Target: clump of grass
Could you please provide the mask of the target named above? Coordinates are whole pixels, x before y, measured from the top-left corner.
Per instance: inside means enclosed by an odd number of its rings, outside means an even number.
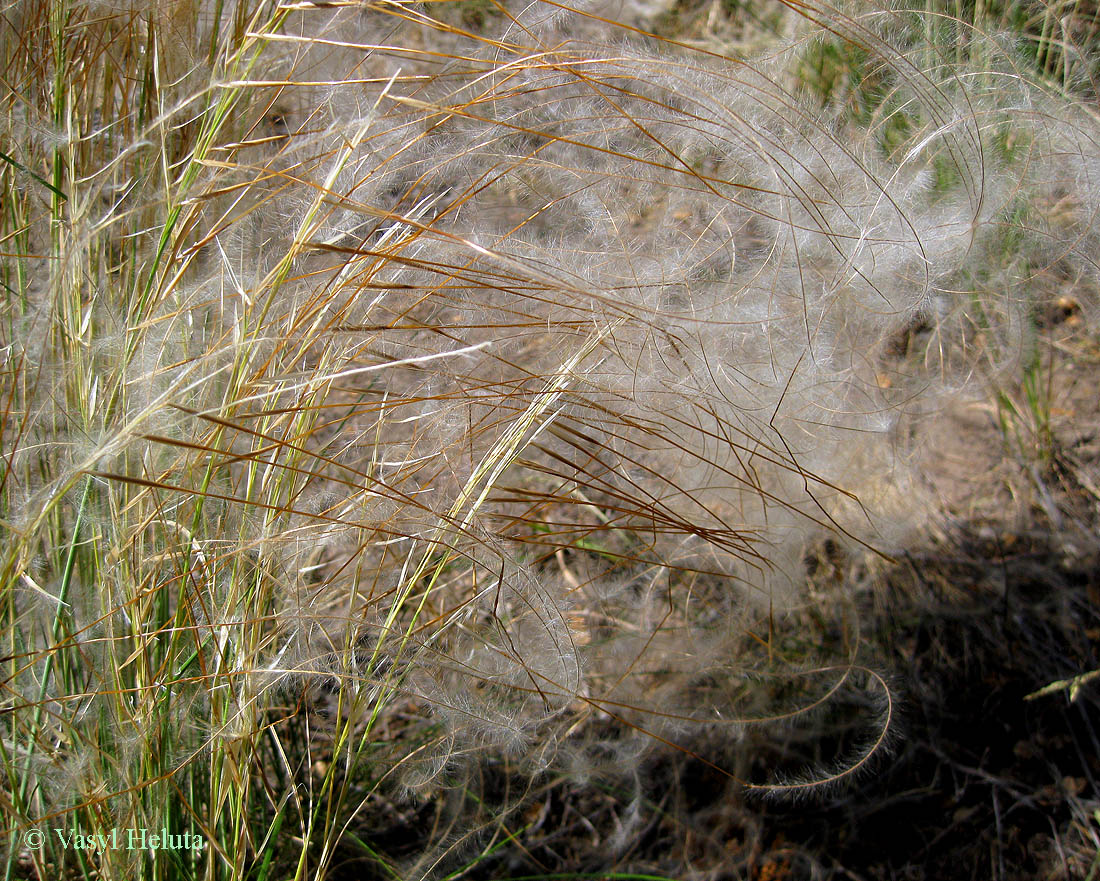
[[[546,4],[473,6],[477,20],[433,7],[245,3],[131,8],[53,0],[10,7],[5,52],[4,191],[3,587],[6,684],[2,754],[9,839],[4,877],[323,878],[349,852],[390,876],[462,875],[512,840],[547,775],[614,781],[672,748],[754,792],[786,793],[828,787],[869,768],[888,740],[895,703],[885,677],[859,665],[859,641],[842,588],[822,605],[837,626],[810,640],[793,625],[806,605],[805,550],[826,535],[846,547],[889,556],[920,530],[933,508],[918,492],[923,423],[943,405],[1027,364],[1034,279],[1048,272],[1095,277],[1096,119],[1052,88],[1000,37],[933,13],[805,8],[791,14],[790,40],[751,61],[613,23],[599,11]],[[748,731],[819,727],[837,709],[851,735],[803,775],[760,775],[738,751]],[[436,805],[428,841],[395,857],[361,834],[388,798]],[[204,844],[190,849],[72,849],[65,834],[160,828]],[[29,829],[46,833],[44,849],[26,847]]]

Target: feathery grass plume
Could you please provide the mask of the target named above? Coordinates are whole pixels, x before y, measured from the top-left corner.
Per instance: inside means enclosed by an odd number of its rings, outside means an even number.
[[[324,878],[350,841],[383,873],[394,868],[361,833],[389,796],[435,802],[438,822],[419,852],[393,857],[408,876],[463,872],[508,841],[552,774],[617,781],[671,748],[760,792],[804,792],[864,771],[888,741],[894,700],[885,677],[862,668],[843,590],[828,599],[839,622],[826,644],[799,635],[807,549],[826,535],[854,553],[901,549],[935,512],[919,478],[944,403],[1006,381],[1034,359],[1034,314],[1059,278],[1080,280],[1082,315],[1096,322],[1096,117],[1067,97],[1091,66],[1046,32],[1038,64],[988,23],[905,9],[791,5],[757,55],[735,57],[715,43],[657,36],[664,11],[639,4],[616,17],[601,5],[180,2],[156,7],[25,0],[4,10],[4,191],[3,584],[6,687],[0,754],[6,773],[7,877]],[[854,751],[791,778],[753,774],[745,735],[759,730],[819,733],[835,720]],[[168,828],[205,844],[186,850],[76,852],[53,835],[40,852],[20,844],[34,825],[92,833],[117,827]]]

